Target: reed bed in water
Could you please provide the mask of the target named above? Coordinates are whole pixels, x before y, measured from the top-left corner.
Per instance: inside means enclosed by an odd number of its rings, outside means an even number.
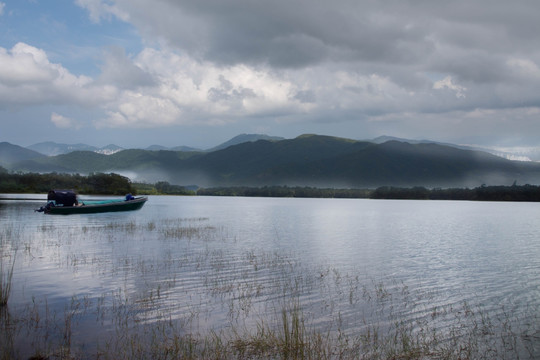
[[[7,229],[2,230],[0,241],[0,308],[7,306],[8,302],[11,292],[12,285],[13,273],[17,251],[17,249],[10,251],[10,244],[7,244],[8,238],[11,238],[13,235],[12,229]]]
[[[120,279],[115,286],[72,296],[63,302],[51,304],[46,296],[29,294],[29,300],[5,305],[0,313],[0,359],[23,358],[46,359],[237,359],[492,359],[537,358],[540,353],[540,325],[537,309],[526,309],[518,314],[508,309],[454,302],[436,306],[430,304],[438,296],[434,292],[411,288],[397,280],[378,281],[331,266],[312,266],[293,253],[247,248],[222,228],[210,226],[207,219],[166,219],[152,222],[111,223],[60,233],[54,225],[39,228],[37,239],[21,235],[14,238],[10,229],[1,231],[3,259],[12,259],[18,245],[24,244],[23,262],[30,264],[46,253],[59,270],[74,273],[73,282],[81,273],[90,272],[89,279]],[[111,249],[87,244],[111,244],[116,256],[105,256]],[[9,279],[11,284],[14,266],[11,261]]]
[[[11,292],[12,285],[13,271],[15,263],[15,255],[13,256],[13,260],[9,259],[6,265],[4,265],[5,259],[5,255],[4,257],[3,251],[0,251],[0,308],[7,306],[8,302]]]

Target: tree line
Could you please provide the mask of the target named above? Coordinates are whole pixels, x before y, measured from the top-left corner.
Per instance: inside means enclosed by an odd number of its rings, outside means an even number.
[[[374,189],[347,189],[277,186],[251,187],[228,187],[200,188],[195,191],[179,185],[174,185],[162,180],[154,184],[132,183],[129,178],[113,173],[92,173],[87,176],[76,174],[49,173],[45,174],[31,173],[10,173],[0,166],[0,193],[46,193],[52,189],[71,189],[83,194],[120,195],[142,193],[150,195],[185,195],[218,196],[271,197],[326,198],[404,199],[431,200],[507,201],[525,201],[536,202],[540,201],[540,186],[533,185],[489,186],[484,185],[474,188],[450,188],[446,189],[438,188],[413,187],[407,188],[385,186]]]
[[[326,188],[304,187],[274,186],[265,186],[263,187],[227,187],[205,188],[201,188],[197,190],[197,195],[208,196],[234,196],[257,197],[286,197],[309,198],[365,198],[369,197],[370,190],[364,189],[342,189]]]
[[[160,181],[153,184],[143,183],[133,183],[133,185],[137,190],[138,193],[149,195],[196,195],[196,191],[190,190],[183,186],[170,184],[169,182],[165,181]]]
[[[528,185],[514,185],[510,186],[489,186],[483,185],[472,189],[464,188],[453,188],[443,189],[439,188],[429,189],[422,187],[403,188],[391,187],[382,187],[375,189],[369,197],[375,199],[405,199],[438,200],[458,200],[481,201],[526,201],[535,202],[540,201],[540,186]]]
[[[71,174],[49,173],[44,174],[32,173],[8,173],[8,171],[0,167],[0,193],[46,193],[52,189],[70,189],[82,194],[121,195],[129,193],[135,194],[137,190],[133,187],[129,178],[113,173],[108,174],[102,173],[92,173],[87,176],[76,174]]]
[[[429,200],[458,200],[481,201],[529,201],[533,202],[540,201],[540,186],[528,185],[496,186],[482,186],[475,188],[450,188],[446,189],[438,188],[430,189],[423,187],[414,187],[406,188],[385,186],[374,189],[343,189],[300,187],[272,186],[256,188],[252,187],[223,187],[199,189],[196,195],[213,196],[238,196],[271,197],[303,197],[326,198],[351,198]]]

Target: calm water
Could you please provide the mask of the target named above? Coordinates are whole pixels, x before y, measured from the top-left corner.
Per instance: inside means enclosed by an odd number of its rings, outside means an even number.
[[[90,215],[50,216],[32,212],[44,202],[37,200],[0,200],[0,219],[4,267],[14,258],[15,264],[9,310],[12,315],[31,313],[36,304],[64,320],[68,314],[83,313],[72,326],[75,333],[95,334],[96,342],[106,332],[119,327],[109,313],[129,304],[128,316],[142,323],[152,323],[164,318],[176,321],[188,332],[201,333],[240,325],[248,329],[263,318],[275,319],[277,313],[293,299],[298,299],[312,326],[330,330],[340,329],[353,333],[373,321],[392,321],[368,301],[391,301],[393,314],[411,321],[432,316],[435,309],[453,309],[464,305],[478,309],[498,319],[504,316],[522,333],[534,355],[540,355],[540,326],[530,314],[540,314],[540,204],[527,203],[255,198],[153,196],[140,211]],[[435,326],[445,328],[447,319],[440,319]],[[45,198],[41,195],[24,195],[30,198]],[[14,340],[20,346],[28,338]],[[84,304],[89,311],[80,310]]]

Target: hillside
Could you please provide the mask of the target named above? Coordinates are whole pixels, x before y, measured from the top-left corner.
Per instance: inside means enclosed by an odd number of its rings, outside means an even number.
[[[255,142],[260,140],[277,141],[285,140],[283,139],[285,138],[272,136],[261,134],[241,134],[221,144],[207,150],[205,151],[211,152],[225,149],[231,146],[240,144],[248,142]]]
[[[305,135],[292,139],[276,141],[259,140],[252,142],[245,142],[212,152],[187,152],[171,151],[125,150],[108,156],[85,151],[25,161],[13,165],[16,170],[29,171],[66,171],[79,173],[100,172],[115,172],[129,176],[134,180],[152,182],[164,180],[174,184],[196,184],[200,186],[269,186],[273,185],[337,187],[419,186],[440,187],[473,187],[483,185],[508,185],[514,182],[536,184],[540,183],[540,164],[507,160],[484,152],[465,150],[433,143],[409,143],[392,140],[380,144],[319,135]]]
[[[245,143],[198,158],[191,159],[190,171],[203,171],[212,183],[223,185],[252,185],[257,186],[270,185],[356,187],[399,186],[478,186],[482,184],[510,184],[514,181],[536,183],[540,180],[540,165],[532,163],[513,162],[486,153],[459,149],[430,143],[411,144],[395,141],[390,141],[380,144],[314,135],[276,142],[259,141],[254,143]]]
[[[11,144],[7,142],[0,142],[0,166],[10,168],[10,164],[29,159],[45,158],[45,155],[35,151],[16,145]]]
[[[49,141],[35,144],[27,147],[27,148],[48,156],[54,156],[63,154],[75,151],[94,151],[98,150],[97,148],[89,145],[83,144],[65,144]]]

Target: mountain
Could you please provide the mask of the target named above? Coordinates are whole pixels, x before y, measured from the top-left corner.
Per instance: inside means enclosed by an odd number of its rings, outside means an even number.
[[[112,144],[99,148],[85,144],[64,144],[52,142],[42,142],[30,146],[27,148],[48,156],[54,156],[69,153],[75,151],[91,151],[107,155],[113,154],[125,149],[116,145]],[[206,151],[210,152],[224,149],[230,146],[246,142],[251,142],[259,140],[279,141],[285,139],[280,137],[275,137],[262,134],[241,134],[217,146],[207,150]],[[190,152],[198,152],[204,150],[186,146],[178,146],[170,148],[160,145],[155,144],[146,148],[145,150],[153,151],[166,150]]]
[[[44,158],[45,155],[35,151],[16,145],[11,144],[7,142],[0,142],[0,166],[7,168],[10,168],[11,163],[14,163],[26,160]]]
[[[533,161],[540,162],[540,147],[490,147],[478,145],[462,145],[432,141],[430,140],[415,140],[400,138],[389,136],[380,136],[376,138],[368,141],[380,144],[392,140],[413,144],[428,143],[433,143],[445,146],[455,147],[460,149],[487,152],[492,154],[509,160],[528,161]]]
[[[231,146],[236,145],[243,143],[250,142],[254,142],[259,140],[276,141],[284,140],[284,138],[280,137],[271,136],[262,134],[241,134],[217,146],[205,151],[211,152],[221,150]]]
[[[98,149],[96,147],[85,144],[63,144],[49,141],[35,144],[27,147],[27,148],[48,156],[54,156],[67,153],[74,151],[94,151]]]
[[[474,150],[485,151],[498,156],[511,160],[527,161],[531,161],[540,162],[540,147],[507,147],[509,148],[501,147],[485,147],[474,145],[470,145],[469,148]]]
[[[153,151],[165,150],[178,151],[188,152],[199,151],[203,151],[199,149],[186,146],[178,146],[170,148],[164,146],[158,145],[152,145],[148,147],[147,146],[146,150]]]
[[[114,144],[110,144],[108,145],[98,149],[94,150],[93,151],[100,154],[109,155],[113,154],[120,151],[124,150],[125,149]]]
[[[515,180],[521,183],[538,183],[540,179],[540,164],[509,161],[484,152],[478,152],[430,143],[411,144],[397,141],[388,141],[382,144],[323,136],[309,135],[290,140],[275,142],[258,141],[253,143],[245,143],[206,155],[202,158],[192,158],[187,160],[194,163],[192,171],[196,169],[202,172],[215,183],[230,185],[285,185],[351,187],[406,186],[452,187],[477,186],[484,184],[510,184]]]
[[[57,143],[49,141],[47,142],[43,142],[32,145],[27,148],[48,156],[54,156],[58,155],[65,154],[76,151],[91,151],[107,155],[123,150],[124,149],[116,145],[112,144],[99,148],[89,145],[80,143],[78,144],[69,144]]]
[[[178,146],[168,149],[174,151],[192,152],[198,152],[202,151],[201,149],[185,146]]]
[[[80,173],[97,172],[115,172],[128,176],[133,180],[153,182],[164,180],[174,184],[196,184],[203,187],[218,186],[254,186],[277,185],[331,187],[425,186],[430,187],[474,187],[482,185],[505,185],[513,182],[535,184],[540,183],[540,164],[529,162],[510,161],[485,152],[466,150],[434,143],[410,143],[393,140],[380,143],[317,135],[304,135],[296,138],[277,141],[262,140],[245,142],[212,152],[184,152],[165,150],[150,151],[146,150],[124,150],[108,156],[86,151],[24,161],[13,165],[22,171],[43,171],[47,168],[51,171],[67,171]]]
[[[158,145],[154,144],[146,148],[145,150],[154,151],[164,150],[168,150],[170,149],[164,146],[160,145]]]

